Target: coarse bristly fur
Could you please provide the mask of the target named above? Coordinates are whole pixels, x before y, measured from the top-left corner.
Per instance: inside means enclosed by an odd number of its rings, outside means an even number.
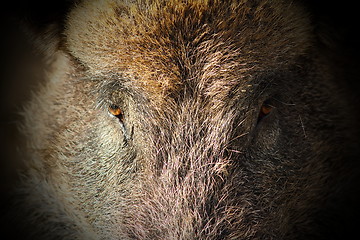
[[[349,171],[356,156],[353,144],[355,133],[350,114],[352,110],[338,76],[334,75],[332,66],[318,48],[317,39],[306,11],[296,1],[274,0],[98,0],[78,2],[67,16],[66,26],[61,39],[53,39],[50,48],[43,50],[47,57],[45,75],[46,81],[33,96],[25,109],[23,131],[28,143],[23,153],[27,168],[17,194],[19,203],[18,221],[30,239],[246,239],[342,239],[340,205],[346,205],[344,185],[350,182]],[[121,109],[121,116],[112,116],[108,107]],[[272,109],[265,117],[259,113],[264,105]]]

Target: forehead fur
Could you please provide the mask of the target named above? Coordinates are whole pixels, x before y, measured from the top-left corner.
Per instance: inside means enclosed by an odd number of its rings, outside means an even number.
[[[304,54],[309,46],[309,23],[301,8],[291,1],[272,0],[124,0],[92,0],[81,3],[75,7],[68,17],[66,32],[68,49],[77,58],[95,75],[122,74],[130,78],[139,86],[145,88],[148,92],[161,95],[180,86],[185,79],[209,80],[213,75],[217,79],[227,79],[234,76],[238,78],[243,73],[249,69],[258,68],[276,68],[292,61],[298,56]]]

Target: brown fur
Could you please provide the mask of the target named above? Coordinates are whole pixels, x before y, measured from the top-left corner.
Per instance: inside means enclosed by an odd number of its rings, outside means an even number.
[[[26,176],[20,192],[26,205],[23,212],[25,225],[30,224],[29,235],[37,239],[307,239],[327,238],[326,228],[333,225],[321,222],[336,198],[332,193],[340,190],[347,157],[352,154],[350,133],[347,129],[349,108],[328,62],[317,49],[315,35],[305,11],[294,2],[278,0],[227,0],[181,0],[123,1],[105,0],[80,2],[68,15],[64,38],[45,51],[49,57],[46,72],[47,81],[34,96],[25,111],[24,132],[28,138]],[[266,118],[258,120],[259,110],[264,102],[269,102],[275,108]],[[120,120],[108,113],[108,106],[118,105],[124,114]]]
[[[115,7],[113,1],[98,1],[94,3],[79,5],[69,16],[69,26],[66,32],[69,49],[74,55],[82,60],[90,70],[96,74],[107,74],[109,71],[131,76],[140,87],[144,87],[152,94],[161,95],[152,99],[161,99],[171,91],[178,89],[183,83],[184,78],[192,78],[191,74],[201,75],[196,77],[203,81],[208,81],[215,70],[222,72],[218,65],[223,64],[224,60],[228,58],[223,69],[233,69],[240,72],[233,75],[240,74],[259,61],[275,66],[282,63],[284,54],[291,59],[294,52],[301,54],[310,44],[309,25],[299,9],[293,9],[281,2],[262,2],[256,7],[247,1],[231,1],[225,3],[221,1],[174,1],[164,2],[160,1],[140,2],[129,8],[127,1],[118,3]],[[263,52],[270,54],[264,59]],[[223,14],[232,16],[224,19]],[[224,76],[225,81],[232,76]],[[199,85],[206,84],[200,81]],[[256,41],[252,40],[256,35]]]

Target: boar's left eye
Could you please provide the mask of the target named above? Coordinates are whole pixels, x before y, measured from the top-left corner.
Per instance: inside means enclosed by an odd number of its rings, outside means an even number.
[[[114,116],[118,118],[121,121],[123,121],[123,112],[120,107],[119,107],[116,105],[110,105],[108,108],[109,113]]]
[[[270,102],[271,101],[265,101],[262,105],[260,109],[260,111],[258,117],[258,123],[264,118],[268,115],[273,111],[274,107]]]

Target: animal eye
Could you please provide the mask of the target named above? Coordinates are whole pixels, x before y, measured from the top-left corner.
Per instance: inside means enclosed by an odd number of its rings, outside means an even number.
[[[118,118],[118,119],[122,121],[123,119],[123,112],[120,107],[119,107],[116,105],[110,105],[108,108],[109,113],[114,116]]]
[[[260,109],[259,115],[258,118],[258,122],[261,121],[261,120],[272,112],[274,108],[275,107],[268,102],[270,101],[265,101],[262,105]]]

